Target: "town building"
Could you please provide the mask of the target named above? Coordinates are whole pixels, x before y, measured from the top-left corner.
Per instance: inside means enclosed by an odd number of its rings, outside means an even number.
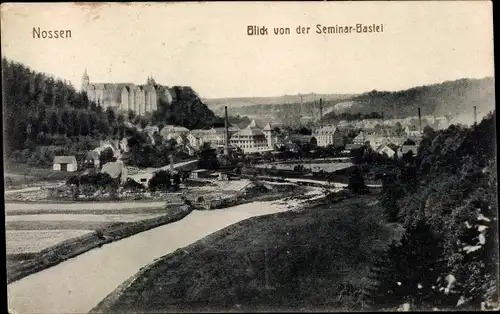
[[[165,136],[170,133],[179,133],[184,134],[188,135],[187,134],[191,131],[185,127],[172,125],[166,125],[161,129],[160,134],[163,136]]]
[[[406,135],[413,136],[418,136],[422,133],[417,126],[413,125],[407,125],[404,131]]]
[[[358,144],[348,143],[350,144],[346,144],[342,153],[346,154],[350,153],[355,150],[362,148],[363,146],[362,144]]]
[[[250,125],[232,135],[230,139],[230,144],[240,148],[245,154],[248,153],[269,151],[273,149],[268,146],[268,140],[265,133],[259,129]]]
[[[315,136],[311,135],[294,134],[290,134],[288,135],[287,135],[282,143],[286,146],[285,147],[292,151],[295,151],[301,148],[304,149],[314,149],[318,146],[317,143]]]
[[[388,145],[382,145],[377,148],[376,151],[379,154],[384,155],[384,154],[391,158],[396,154],[397,148],[395,145],[390,144]]]
[[[77,166],[77,162],[75,156],[55,156],[53,162],[53,170],[58,171],[65,171],[72,172],[77,171],[78,167]]]
[[[340,147],[344,146],[343,136],[339,130],[339,129],[333,126],[326,126],[317,130],[313,133],[319,147],[325,147],[329,146]]]
[[[82,83],[81,87],[82,91],[86,93],[89,100],[94,102],[104,108],[112,108],[124,111],[132,111],[139,115],[144,115],[152,112],[156,110],[160,100],[165,101],[167,104],[171,104],[173,100],[173,92],[167,86],[157,85],[153,78],[148,77],[146,85],[137,85],[133,83],[97,83],[91,82],[86,68],[82,78]]]
[[[211,128],[207,130],[192,130],[187,137],[188,142],[193,148],[197,148],[201,147],[205,143],[207,143],[214,147],[221,146],[225,144],[225,128]],[[240,129],[236,127],[232,126],[228,127],[229,139],[234,134],[238,132]]]
[[[123,137],[119,144],[120,150],[124,153],[128,152],[129,151],[128,140],[125,136],[124,139]]]
[[[367,140],[366,137],[365,133],[362,131],[360,131],[360,132],[357,136],[353,138],[352,143],[355,144],[361,145],[365,145]]]
[[[203,136],[203,130],[192,130],[187,136],[187,140],[189,141],[189,145],[194,148],[197,149],[199,149],[203,144],[203,139],[202,134]]]
[[[418,153],[418,145],[402,145],[399,149],[397,153],[398,153],[398,157],[402,157],[402,156],[407,154],[411,152],[413,156],[416,156]]]
[[[276,143],[275,133],[273,130],[273,128],[270,123],[267,123],[267,124],[262,131],[265,134],[267,142],[268,142],[268,148],[270,148],[272,149]]]

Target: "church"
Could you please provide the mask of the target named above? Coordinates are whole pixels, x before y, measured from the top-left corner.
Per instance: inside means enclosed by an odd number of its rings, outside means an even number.
[[[91,83],[86,68],[82,78],[82,91],[86,92],[87,96],[90,100],[95,102],[105,109],[109,107],[124,111],[132,111],[141,116],[157,110],[158,102],[162,100],[171,105],[173,98],[173,93],[168,87],[156,84],[152,77],[148,77],[146,85],[138,85],[131,83]]]

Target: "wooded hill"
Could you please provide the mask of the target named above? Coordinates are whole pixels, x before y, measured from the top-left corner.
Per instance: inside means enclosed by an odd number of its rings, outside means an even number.
[[[498,305],[498,276],[497,169],[495,147],[496,133],[495,129],[496,113],[489,115],[477,125],[467,128],[452,125],[447,129],[426,135],[419,148],[417,156],[405,158],[398,170],[386,172],[383,177],[383,191],[379,205],[389,222],[402,224],[406,231],[400,243],[394,243],[385,254],[380,255],[372,268],[372,286],[366,289],[367,299],[375,309],[393,309],[407,302],[411,309],[430,310],[434,307],[441,309],[479,310],[482,302]]]
[[[481,79],[462,79],[416,87],[399,91],[379,91],[375,90],[358,95],[337,95],[304,94],[302,103],[299,95],[270,98],[232,98],[216,100],[206,100],[210,107],[217,113],[222,112],[223,106],[227,105],[232,115],[267,116],[273,116],[284,122],[296,122],[302,116],[308,116],[319,120],[319,99],[323,98],[323,111],[325,115],[330,112],[336,115],[343,113],[354,115],[361,114],[366,115],[375,112],[387,118],[403,118],[417,115],[417,108],[421,108],[422,115],[448,116],[450,118],[456,118],[458,122],[471,124],[473,120],[473,106],[477,106],[478,119],[495,109],[494,78],[489,77]],[[308,95],[313,95],[316,97],[305,97]]]
[[[494,79],[490,77],[481,79],[462,79],[435,84],[416,87],[405,90],[395,92],[379,91],[374,90],[354,97],[351,100],[356,104],[354,110],[365,114],[373,112],[383,112],[384,117],[390,117],[401,118],[417,115],[417,108],[421,108],[422,115],[432,115],[456,117],[461,114],[468,114],[471,118],[473,115],[473,105],[477,106],[477,112],[483,116],[495,109]]]
[[[190,87],[173,86],[174,98],[173,103],[169,105],[160,101],[157,112],[145,117],[138,117],[132,112],[124,113],[118,112],[110,108],[104,109],[88,99],[85,93],[78,92],[69,83],[35,71],[22,64],[2,58],[2,66],[4,143],[5,157],[14,159],[20,162],[25,162],[29,159],[35,162],[42,159],[48,162],[54,154],[69,154],[73,155],[94,148],[100,139],[118,138],[122,137],[126,128],[124,122],[128,120],[143,127],[151,123],[159,125],[174,124],[191,128],[211,127],[213,123],[221,123],[221,119],[216,117],[212,111],[204,104]]]

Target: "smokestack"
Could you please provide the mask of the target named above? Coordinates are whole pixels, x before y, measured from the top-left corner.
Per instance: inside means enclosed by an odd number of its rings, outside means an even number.
[[[228,119],[227,106],[225,106],[225,123],[224,142],[224,155],[228,156],[229,154],[229,138],[228,123]]]
[[[304,116],[305,110],[304,111],[303,95],[299,94],[300,98],[300,115],[303,116]]]
[[[320,103],[319,101],[320,109],[320,128],[324,127],[323,126],[322,116],[323,116],[322,100],[322,98],[320,98]]]
[[[422,132],[422,126],[421,115],[421,111],[419,107],[418,109],[418,113],[419,125],[419,130],[421,134]]]
[[[474,111],[474,125],[478,124],[477,123],[477,117],[476,106],[473,107]]]

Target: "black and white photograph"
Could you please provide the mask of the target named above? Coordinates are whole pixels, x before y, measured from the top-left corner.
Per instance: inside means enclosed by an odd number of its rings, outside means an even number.
[[[493,4],[489,1],[325,1],[312,2],[250,2],[1,3],[4,207],[7,304],[6,313],[55,313],[332,312],[499,311],[499,247],[493,25]]]

